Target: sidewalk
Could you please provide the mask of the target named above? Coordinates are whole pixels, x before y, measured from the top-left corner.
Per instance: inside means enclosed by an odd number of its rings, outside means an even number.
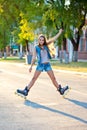
[[[78,72],[74,71],[65,70],[53,69],[55,71],[65,73],[69,73],[74,74],[87,76],[87,73],[82,72]]]

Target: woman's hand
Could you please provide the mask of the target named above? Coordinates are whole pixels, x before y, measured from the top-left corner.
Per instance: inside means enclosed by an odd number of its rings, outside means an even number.
[[[63,31],[63,29],[60,29],[56,35],[52,38],[47,41],[47,44],[51,44],[53,42],[58,38],[59,38],[59,37]]]
[[[60,29],[59,31],[60,35],[63,31],[63,29]]]
[[[30,73],[32,71],[32,67],[30,67],[29,70]]]

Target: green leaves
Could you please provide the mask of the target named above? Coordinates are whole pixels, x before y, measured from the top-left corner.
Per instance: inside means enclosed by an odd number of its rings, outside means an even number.
[[[70,4],[68,8],[65,7],[65,0],[15,0],[0,0],[0,27],[1,25],[0,32],[1,36],[3,36],[3,30],[7,30],[5,31],[9,32],[8,35],[6,33],[5,38],[8,43],[10,41],[9,37],[9,33],[14,32],[14,35],[12,34],[17,39],[19,38],[17,36],[18,32],[21,38],[23,35],[23,39],[31,40],[27,38],[30,33],[28,35],[29,30],[25,29],[26,35],[22,33],[23,34],[20,34],[22,30],[23,24],[20,25],[21,18],[20,13],[23,12],[24,16],[23,16],[27,21],[27,25],[25,25],[29,28],[33,28],[31,30],[35,31],[36,30],[39,28],[43,34],[43,26],[44,28],[45,26],[45,30],[44,32],[47,33],[48,36],[52,34],[52,32],[57,31],[63,26],[64,28],[64,32],[63,36],[67,38],[69,38],[73,36],[73,29],[72,30],[71,27],[74,28],[80,28],[81,25],[84,24],[84,17],[87,12],[87,4],[86,0],[70,0]],[[3,44],[3,37],[0,37],[1,41],[0,45],[1,44]],[[61,38],[60,38],[61,40],[63,39]]]
[[[34,34],[32,28],[32,24],[27,21],[28,20],[24,18],[24,14],[22,12],[20,15],[21,18],[20,23],[19,29],[20,27],[20,33],[18,34],[19,38],[19,43],[22,43],[23,40],[27,40],[30,41],[34,40]]]

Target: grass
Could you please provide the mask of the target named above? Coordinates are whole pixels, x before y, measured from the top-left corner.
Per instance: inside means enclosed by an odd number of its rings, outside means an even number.
[[[72,62],[67,64],[63,63],[61,63],[57,60],[52,60],[50,61],[52,66],[52,67],[56,69],[67,70],[72,71],[83,72],[87,73],[87,62]],[[2,58],[1,57],[0,61],[7,62],[12,62],[21,63],[25,63],[25,58],[21,59],[18,58],[20,57],[7,57],[6,59]]]
[[[55,60],[53,61],[52,59],[51,64],[53,67],[54,68],[59,69],[72,71],[83,72],[87,73],[87,62],[72,62],[67,64],[63,63],[60,63],[60,62],[56,60],[55,62]]]
[[[24,63],[25,62],[25,58],[19,59],[19,57],[7,57],[6,59],[2,58],[1,57],[0,61],[2,61],[5,62],[3,61],[7,62],[11,62]]]

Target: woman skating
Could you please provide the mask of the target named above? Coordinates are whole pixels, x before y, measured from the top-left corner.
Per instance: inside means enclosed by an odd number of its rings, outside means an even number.
[[[52,38],[48,40],[46,40],[45,36],[41,34],[38,39],[38,43],[34,48],[34,50],[32,60],[31,65],[29,69],[29,72],[33,71],[32,70],[32,68],[36,60],[36,56],[37,56],[38,64],[37,64],[35,72],[33,77],[29,83],[24,89],[24,90],[17,89],[17,93],[19,93],[25,96],[27,96],[30,90],[33,86],[35,82],[41,73],[42,71],[46,71],[50,78],[52,82],[60,94],[63,95],[66,90],[68,90],[68,86],[62,88],[61,85],[57,84],[59,83],[57,82],[52,69],[50,63],[51,56],[49,50],[48,45],[55,41],[61,34],[63,30],[61,28],[58,33]]]

